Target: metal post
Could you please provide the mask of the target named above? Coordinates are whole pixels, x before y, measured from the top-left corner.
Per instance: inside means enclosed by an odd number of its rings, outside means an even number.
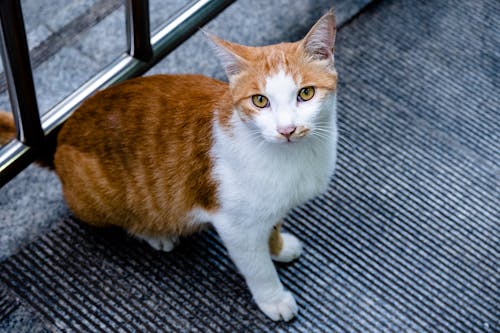
[[[150,42],[150,31],[149,8],[149,0],[126,0],[126,22],[128,46],[128,53],[133,57],[142,61],[147,62],[151,60],[153,56],[153,51]]]
[[[1,22],[0,41],[4,69],[6,77],[13,115],[15,119],[18,139],[27,146],[36,146],[43,143],[44,136],[39,115],[29,55],[29,50],[27,42],[22,12],[19,0],[12,0],[10,1],[0,1],[0,24]]]

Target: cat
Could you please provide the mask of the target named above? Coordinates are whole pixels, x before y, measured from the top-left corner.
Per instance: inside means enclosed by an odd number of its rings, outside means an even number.
[[[291,320],[298,312],[298,307],[292,294],[283,287],[272,261],[289,262],[299,257],[303,247],[297,237],[280,231],[282,218],[294,207],[325,191],[335,168],[337,147],[336,92],[337,75],[334,64],[335,18],[332,9],[317,22],[303,39],[297,42],[258,47],[238,45],[213,36],[209,36],[228,76],[229,83],[198,75],[159,75],[133,79],[100,91],[85,101],[61,128],[57,138],[57,148],[52,162],[61,181],[65,199],[73,213],[81,220],[96,226],[117,225],[158,250],[171,251],[180,237],[197,231],[209,224],[214,226],[235,264],[243,276],[258,307],[272,320]],[[5,125],[5,114],[0,120]]]

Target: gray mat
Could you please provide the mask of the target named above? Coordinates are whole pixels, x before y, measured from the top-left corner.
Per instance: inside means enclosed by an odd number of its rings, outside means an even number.
[[[166,331],[339,332],[349,331],[370,332],[499,332],[499,240],[498,179],[500,118],[499,73],[500,4],[496,1],[380,1],[340,31],[336,58],[340,74],[339,113],[342,138],[337,172],[327,193],[289,214],[286,227],[304,241],[305,253],[295,264],[278,267],[285,285],[296,294],[301,311],[297,319],[287,324],[270,322],[256,309],[245,286],[215,234],[208,232],[187,239],[171,254],[159,253],[115,230],[97,230],[67,219],[52,231],[0,264],[0,279],[24,302],[32,306],[55,331],[112,331],[132,332]]]

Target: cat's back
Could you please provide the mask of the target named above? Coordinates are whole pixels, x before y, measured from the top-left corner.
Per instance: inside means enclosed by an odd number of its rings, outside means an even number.
[[[130,80],[99,92],[83,103],[63,126],[59,134],[54,162],[57,173],[62,182],[64,194],[71,209],[83,220],[96,224],[102,221],[123,226],[137,233],[142,228],[159,232],[167,225],[157,222],[168,218],[159,212],[169,212],[169,220],[182,221],[183,217],[178,215],[195,207],[209,208],[215,206],[215,187],[209,175],[212,162],[209,153],[212,143],[212,127],[214,115],[227,98],[227,84],[201,75],[157,75]],[[133,226],[133,220],[145,222]]]
[[[227,89],[226,83],[200,75],[156,75],[133,79],[111,87],[97,93],[84,102],[64,125],[58,137],[58,145],[70,145],[78,148],[83,151],[92,151],[97,154],[102,148],[104,153],[109,153],[110,144],[117,143],[122,148],[129,143],[135,143],[130,147],[140,147],[135,140],[147,140],[153,135],[170,137],[180,131],[188,129],[211,119],[213,115],[215,104],[220,103]]]

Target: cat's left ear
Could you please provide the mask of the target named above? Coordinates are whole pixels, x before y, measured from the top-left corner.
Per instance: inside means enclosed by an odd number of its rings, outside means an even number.
[[[331,9],[323,16],[317,22],[311,29],[302,41],[304,50],[307,56],[313,60],[321,61],[326,60],[331,60],[333,63],[333,57],[336,32],[336,23],[333,9]]]

